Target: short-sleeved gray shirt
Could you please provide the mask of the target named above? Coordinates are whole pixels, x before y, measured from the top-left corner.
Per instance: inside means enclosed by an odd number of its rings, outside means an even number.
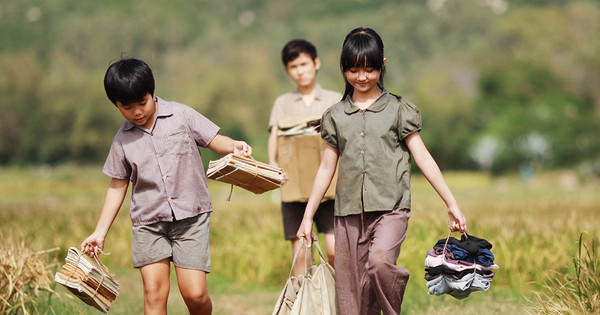
[[[132,183],[132,189],[130,213],[133,226],[152,224],[161,221],[179,220],[212,211],[212,205],[207,186],[205,173],[198,146],[205,147],[214,139],[220,128],[208,119],[189,106],[174,102],[166,101],[158,98],[156,119],[152,131],[138,126],[126,120],[115,136],[103,169],[104,173],[112,178],[129,179]]]
[[[321,135],[324,140],[339,151],[338,178],[336,193],[335,216],[344,216],[364,212],[390,210],[396,207],[410,209],[410,185],[411,163],[410,153],[403,139],[412,133],[420,131],[422,123],[420,112],[416,106],[384,90],[381,96],[365,110],[361,110],[352,103],[350,95],[341,102],[333,106],[323,114]]]

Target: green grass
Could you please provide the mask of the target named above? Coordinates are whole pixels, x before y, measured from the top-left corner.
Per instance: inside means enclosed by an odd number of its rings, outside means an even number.
[[[488,292],[475,292],[467,299],[458,301],[450,297],[428,296],[425,286],[423,260],[428,249],[439,239],[447,236],[447,216],[443,203],[424,179],[416,174],[413,178],[413,210],[407,238],[402,248],[399,263],[412,271],[403,306],[403,314],[440,314],[450,312],[465,314],[523,314],[530,305],[536,291],[545,292],[544,279],[555,272],[567,273],[578,248],[577,244],[581,231],[592,237],[600,238],[599,185],[597,181],[580,182],[572,173],[565,171],[537,174],[531,181],[523,182],[517,177],[494,178],[480,173],[446,173],[446,178],[468,220],[469,232],[491,241],[499,269]],[[229,191],[228,185],[211,181],[209,185],[215,209],[211,217],[211,234],[212,272],[207,279],[216,314],[265,314],[270,312],[289,273],[291,251],[287,242],[283,240],[278,191],[255,195],[235,187],[231,202],[225,201]],[[58,247],[57,260],[64,260],[68,246],[77,246],[94,228],[109,179],[102,174],[99,167],[84,167],[66,166],[56,168],[0,169],[0,230],[3,236],[24,241],[28,247],[35,251]],[[105,252],[112,254],[101,259],[120,280],[121,291],[112,308],[111,314],[138,314],[143,310],[141,280],[137,270],[131,268],[130,222],[127,201],[107,237]],[[52,296],[50,303],[56,314],[85,314],[91,309],[70,296],[64,288],[56,287],[59,296]],[[168,308],[172,314],[186,313],[174,279]]]

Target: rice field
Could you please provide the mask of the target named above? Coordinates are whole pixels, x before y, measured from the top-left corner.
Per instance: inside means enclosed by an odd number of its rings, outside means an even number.
[[[494,177],[481,173],[445,173],[446,178],[467,218],[470,234],[490,240],[499,267],[489,291],[474,293],[466,300],[457,300],[447,296],[429,296],[425,285],[423,261],[427,252],[436,241],[448,235],[446,226],[447,216],[443,203],[424,179],[418,175],[413,176],[413,206],[409,229],[398,263],[410,269],[411,275],[403,306],[403,314],[440,314],[452,312],[462,314],[527,314],[537,293],[551,290],[545,283],[546,278],[572,273],[572,259],[577,255],[580,233],[584,241],[600,238],[600,182],[594,178],[580,178],[574,171],[555,171],[535,174],[531,180],[523,181],[517,176]],[[212,272],[209,276],[209,289],[214,305],[214,314],[269,314],[289,273],[291,252],[289,244],[283,240],[278,191],[255,195],[235,187],[231,201],[225,201],[229,193],[229,185],[210,181],[209,188],[213,197],[214,211],[211,217],[211,234]],[[0,168],[0,247],[3,256],[16,259],[7,253],[6,248],[15,244],[35,253],[58,248],[40,255],[50,275],[55,272],[70,246],[79,247],[81,242],[94,228],[109,179],[102,174],[99,166],[63,166],[54,168],[44,167],[23,169]],[[139,314],[143,311],[141,278],[138,271],[131,267],[130,223],[126,201],[107,237],[105,252],[111,254],[101,258],[120,282],[121,291],[111,310],[111,314]],[[52,293],[40,296],[35,303],[40,314],[84,314],[96,312],[74,298],[63,288],[50,285]],[[168,311],[174,315],[187,312],[173,280]],[[24,313],[15,309],[14,314]],[[2,268],[8,268],[2,261]]]

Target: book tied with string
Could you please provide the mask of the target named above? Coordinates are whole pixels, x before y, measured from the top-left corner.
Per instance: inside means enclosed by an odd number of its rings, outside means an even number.
[[[230,184],[237,186],[257,194],[276,189],[281,186],[283,178],[283,173],[282,169],[256,160],[252,158],[230,153],[219,159],[210,161],[207,170],[207,177],[214,180]]]
[[[101,263],[97,258],[92,258],[82,253],[74,247],[70,247],[65,259],[65,263],[60,270],[56,272],[54,281],[64,286],[73,294],[87,304],[92,306],[104,313],[108,313],[112,303],[118,295],[119,291],[119,284],[108,271],[108,268]]]

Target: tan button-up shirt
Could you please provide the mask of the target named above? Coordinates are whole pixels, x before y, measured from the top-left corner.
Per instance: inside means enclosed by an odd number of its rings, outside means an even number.
[[[321,135],[325,141],[339,150],[338,179],[336,193],[335,216],[344,216],[364,212],[390,210],[396,207],[410,209],[411,196],[410,189],[411,160],[409,151],[403,139],[412,133],[420,131],[422,123],[420,112],[416,106],[384,90],[381,96],[365,110],[361,110],[352,103],[350,95],[341,102],[333,106],[323,114]]]
[[[301,92],[297,89],[293,92],[287,93],[280,96],[275,100],[270,116],[268,130],[270,130],[272,126],[276,125],[278,120],[282,118],[296,117],[319,116],[332,105],[340,101],[342,96],[342,95],[337,92],[323,89],[320,85],[317,85],[315,89],[315,97],[313,103],[306,105],[303,100]]]
[[[128,121],[124,122],[115,136],[103,170],[105,174],[113,178],[129,179],[132,183],[130,214],[133,226],[150,224],[161,221],[169,221],[185,219],[203,213],[212,211],[212,205],[207,186],[205,173],[198,146],[206,147],[218,133],[219,127],[192,108],[179,103],[165,101],[159,98],[156,119],[153,130],[147,130]]]

